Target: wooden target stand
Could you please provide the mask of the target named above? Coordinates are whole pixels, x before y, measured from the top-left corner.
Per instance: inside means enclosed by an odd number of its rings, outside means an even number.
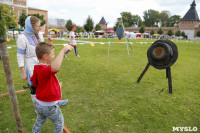
[[[153,43],[151,47],[149,48],[147,52],[148,62],[145,68],[139,77],[137,81],[138,84],[150,66],[151,65],[157,69],[166,69],[166,78],[168,78],[169,93],[172,94],[172,85],[171,70],[170,66],[172,66],[176,61],[178,57],[178,50],[176,45],[172,42],[168,40],[157,40],[157,41]]]

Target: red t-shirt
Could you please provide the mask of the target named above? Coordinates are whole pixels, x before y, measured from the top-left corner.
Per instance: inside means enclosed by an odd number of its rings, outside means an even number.
[[[35,65],[34,68],[33,75],[30,80],[32,81],[33,85],[33,86],[37,87],[36,92],[36,98],[41,101],[49,102],[56,101],[61,99],[61,89],[58,80],[55,75],[58,72],[53,72],[51,71],[51,67],[52,66],[48,65],[38,64],[40,65]]]

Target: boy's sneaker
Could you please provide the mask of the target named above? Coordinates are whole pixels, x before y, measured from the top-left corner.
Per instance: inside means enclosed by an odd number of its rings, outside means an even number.
[[[80,57],[78,54],[76,57]]]
[[[68,99],[64,99],[66,100],[59,100],[57,105],[60,106],[65,105],[68,101]]]

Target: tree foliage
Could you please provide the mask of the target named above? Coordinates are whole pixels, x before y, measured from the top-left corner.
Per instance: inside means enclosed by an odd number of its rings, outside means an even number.
[[[96,24],[95,29],[96,31],[101,30],[101,25],[100,24]]]
[[[169,18],[166,26],[169,27],[177,27],[181,17],[178,15],[174,15]]]
[[[18,24],[22,27],[25,27],[25,21],[27,17],[27,16],[24,10],[23,10],[21,15],[20,15]]]
[[[172,36],[173,34],[173,33],[172,29],[169,29],[167,33],[167,35]]]
[[[132,16],[131,12],[122,12],[121,14],[124,26],[125,27],[130,27],[134,25],[133,18],[133,14]]]
[[[84,32],[84,28],[80,26],[76,26],[76,31],[77,33]]]
[[[181,36],[185,37],[183,36],[185,36],[185,32],[183,31],[181,32]]]
[[[140,33],[144,33],[145,31],[145,27],[142,25],[139,30]]]
[[[144,12],[143,15],[144,13],[143,19],[144,17],[144,23],[146,27],[157,27],[159,22],[159,12],[155,10],[151,9],[150,10],[144,11]]]
[[[132,15],[131,12],[121,12],[122,19],[123,21],[124,27],[133,27],[131,26],[140,27],[142,24],[142,20],[140,16],[138,15]],[[115,30],[115,32],[118,26],[121,27],[123,26],[120,24],[121,20],[121,18],[117,18],[117,20],[113,28]]]
[[[150,35],[153,35],[155,33],[153,29],[150,31]]]
[[[133,26],[138,27],[142,26],[142,20],[140,16],[138,15],[133,15]]]
[[[198,30],[196,34],[197,37],[200,37],[200,30]]]
[[[177,37],[181,36],[181,31],[179,30],[175,32],[175,36],[177,36]]]
[[[169,11],[162,11],[159,15],[159,20],[161,27],[163,27],[167,26],[167,22],[169,21],[169,17],[170,13]]]
[[[6,39],[6,27],[5,20],[2,15],[3,13],[2,12],[2,8],[0,8],[0,37],[1,37],[5,39]]]
[[[2,16],[6,22],[6,27],[9,29],[18,27],[17,26],[17,24],[16,17],[12,8],[11,8],[6,5],[1,4],[0,7],[0,8],[2,12]]]
[[[122,27],[122,24],[120,24],[121,18],[117,18],[117,20],[113,28],[115,32],[118,27]]]
[[[86,21],[86,24],[84,25],[84,29],[88,32],[92,31],[94,27],[94,23],[91,17],[89,15]]]
[[[72,20],[70,18],[68,21],[67,19],[65,26],[68,31],[71,31],[72,30],[71,25],[73,25]]]
[[[157,32],[159,35],[162,35],[164,31],[163,30],[162,28],[159,28]]]

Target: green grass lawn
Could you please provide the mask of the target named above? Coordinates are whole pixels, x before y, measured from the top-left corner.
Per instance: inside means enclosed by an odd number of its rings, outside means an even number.
[[[130,57],[128,57],[125,43],[112,43],[110,50],[108,69],[106,69],[107,56],[106,52],[109,45],[96,44],[93,48],[88,44],[78,46],[78,51],[81,58],[76,58],[74,52],[68,54],[68,57],[64,59],[61,69],[57,76],[60,82],[63,82],[62,93],[62,99],[69,99],[69,102],[61,108],[65,120],[65,124],[72,133],[160,133],[167,133],[172,132],[173,127],[197,127],[200,132],[200,49],[200,44],[195,41],[185,42],[174,42],[178,45],[179,55],[177,62],[171,68],[172,74],[173,94],[169,94],[168,83],[165,70],[160,70],[156,69],[151,66],[144,76],[139,84],[136,82],[147,63],[147,51],[151,44],[145,44],[133,43],[133,54],[130,50]],[[30,91],[17,95],[23,127],[25,133],[31,132],[34,123],[36,119],[36,114],[31,100]],[[4,97],[0,99],[0,128],[3,133],[16,133],[17,129],[14,118],[9,97]],[[20,79],[20,71],[17,64],[16,53],[18,48],[12,47],[9,51],[10,60],[14,82],[15,90],[21,90],[23,85],[26,85],[26,82]],[[7,93],[7,89],[2,65],[0,65],[0,94]],[[42,133],[51,133],[54,129],[53,123],[48,119],[42,129]],[[102,42],[102,41],[111,41],[111,39],[90,39],[86,41]],[[55,46],[55,50],[56,56],[63,46]],[[131,40],[132,42],[141,41],[151,42],[155,40]],[[163,88],[163,92],[159,93]]]

